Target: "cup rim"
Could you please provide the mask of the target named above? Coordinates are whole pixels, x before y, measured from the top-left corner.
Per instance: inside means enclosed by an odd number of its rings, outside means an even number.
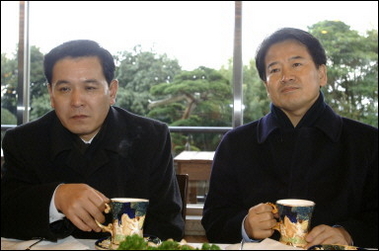
[[[302,199],[281,199],[276,201],[276,204],[278,204],[286,206],[301,206],[306,207],[315,206],[315,202],[310,200]]]
[[[117,197],[113,198],[110,198],[111,202],[149,202],[149,200],[147,199],[141,198],[125,197]]]

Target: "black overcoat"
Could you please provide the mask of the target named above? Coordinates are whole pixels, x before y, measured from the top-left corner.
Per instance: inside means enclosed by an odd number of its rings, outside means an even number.
[[[205,202],[202,222],[210,242],[238,243],[242,237],[241,233],[242,221],[248,212],[249,208],[258,204],[288,198],[297,198],[313,200],[316,204],[311,222],[312,227],[322,224],[333,226],[338,225],[345,227],[352,237],[355,245],[362,247],[378,247],[378,128],[373,127],[338,115],[325,103],[321,94],[318,100],[306,114],[295,128],[280,109],[273,106],[270,113],[260,119],[233,129],[225,135],[215,153],[210,181],[210,188]],[[272,238],[278,238],[277,234]]]
[[[1,236],[22,239],[29,239],[35,237],[44,237],[52,240],[69,235],[80,238],[99,238],[103,235],[93,232],[89,233],[81,231],[66,219],[52,228],[49,224],[49,206],[54,191],[59,183],[85,183],[98,190],[109,198],[118,197],[130,197],[147,198],[150,202],[145,222],[144,233],[157,236],[164,240],[168,238],[179,240],[183,237],[184,229],[184,222],[181,215],[181,198],[175,174],[171,152],[171,139],[167,125],[158,121],[138,116],[117,107],[111,107],[103,127],[84,154],[80,153],[77,146],[78,137],[62,126],[54,111],[48,113],[40,119],[7,131],[2,144],[5,158],[4,173],[1,183]]]

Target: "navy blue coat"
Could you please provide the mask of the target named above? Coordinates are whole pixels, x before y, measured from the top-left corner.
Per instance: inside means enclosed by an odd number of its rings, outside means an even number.
[[[322,224],[332,225],[342,225],[351,234],[355,245],[363,247],[378,247],[378,129],[340,116],[324,103],[322,94],[320,97],[295,128],[281,110],[273,106],[269,114],[258,120],[231,130],[224,137],[215,154],[210,181],[210,187],[205,204],[202,222],[209,241],[219,243],[235,243],[241,241],[241,224],[250,207],[265,202],[274,202],[279,199],[290,198],[301,198],[315,201],[316,205],[311,223],[312,227]]]
[[[181,198],[175,174],[171,152],[171,140],[168,128],[166,124],[150,119],[138,116],[116,107],[111,107],[103,127],[94,139],[83,156],[77,146],[78,136],[71,133],[61,125],[54,111],[48,113],[40,119],[7,131],[3,141],[3,148],[5,160],[4,168],[5,172],[1,182],[1,236],[22,239],[29,239],[33,237],[44,237],[52,240],[69,235],[80,238],[99,238],[110,233],[82,232],[66,219],[52,226],[49,225],[49,206],[52,195],[57,185],[61,183],[85,183],[98,190],[109,198],[116,197],[129,197],[148,198],[150,202],[144,226],[144,233],[157,236],[164,240],[168,238],[181,239],[184,233],[184,221],[181,215]]]

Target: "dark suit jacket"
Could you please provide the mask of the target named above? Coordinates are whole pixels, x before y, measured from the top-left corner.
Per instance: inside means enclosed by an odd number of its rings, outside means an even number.
[[[321,96],[294,129],[286,114],[272,105],[271,113],[260,119],[231,130],[224,136],[215,153],[210,181],[210,186],[204,206],[202,222],[210,242],[223,243],[237,243],[242,239],[241,230],[242,222],[250,207],[262,203],[287,198],[299,198],[312,200],[316,203],[311,222],[312,227],[322,224],[343,226],[351,235],[355,245],[362,247],[378,247],[378,129],[340,116],[324,103],[323,96]]]
[[[181,215],[181,198],[175,174],[171,152],[171,140],[167,125],[157,121],[132,114],[120,108],[112,107],[102,128],[83,155],[80,151],[80,141],[78,136],[73,134],[62,126],[54,111],[50,112],[38,120],[17,127],[7,131],[3,141],[3,147],[5,160],[3,177],[1,183],[1,236],[22,239],[29,239],[33,237],[44,237],[52,240],[69,235],[80,238],[99,238],[109,233],[88,233],[81,231],[66,219],[53,225],[49,225],[49,206],[54,191],[59,183],[85,183],[98,190],[109,198],[116,197],[131,197],[148,198],[150,202],[144,226],[144,233],[157,236],[164,240],[168,238],[179,240],[183,237],[184,229],[184,222]]]

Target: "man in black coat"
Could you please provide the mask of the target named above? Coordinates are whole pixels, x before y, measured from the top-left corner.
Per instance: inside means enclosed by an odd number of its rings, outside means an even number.
[[[332,244],[355,245],[363,247],[378,247],[378,129],[368,125],[339,116],[326,104],[320,88],[327,84],[327,75],[325,51],[317,39],[305,31],[289,28],[284,28],[276,32],[264,41],[258,51],[256,58],[257,69],[272,102],[271,112],[262,118],[231,130],[224,137],[216,150],[212,168],[209,191],[205,202],[202,222],[209,241],[221,243],[234,243],[242,240],[255,242],[270,237],[278,239],[278,235],[273,229],[277,222],[271,206],[265,202],[275,202],[279,199],[294,198],[313,200],[316,204],[311,222],[312,229],[306,238],[308,244],[306,248],[316,244]]]
[[[170,134],[167,125],[158,121],[138,116],[120,108],[114,107],[119,82],[114,79],[115,64],[112,55],[95,42],[88,40],[76,40],[67,42],[51,50],[45,57],[44,64],[51,104],[54,109],[39,119],[7,131],[3,141],[3,148],[5,161],[1,186],[1,236],[6,237],[24,239],[42,237],[53,240],[71,235],[78,238],[100,238],[110,233],[102,233],[95,221],[105,222],[104,208],[112,197],[132,197],[149,199],[149,206],[144,227],[144,233],[157,236],[164,240],[170,238],[181,240],[184,232],[184,221],[181,215],[181,199],[173,165]]]

